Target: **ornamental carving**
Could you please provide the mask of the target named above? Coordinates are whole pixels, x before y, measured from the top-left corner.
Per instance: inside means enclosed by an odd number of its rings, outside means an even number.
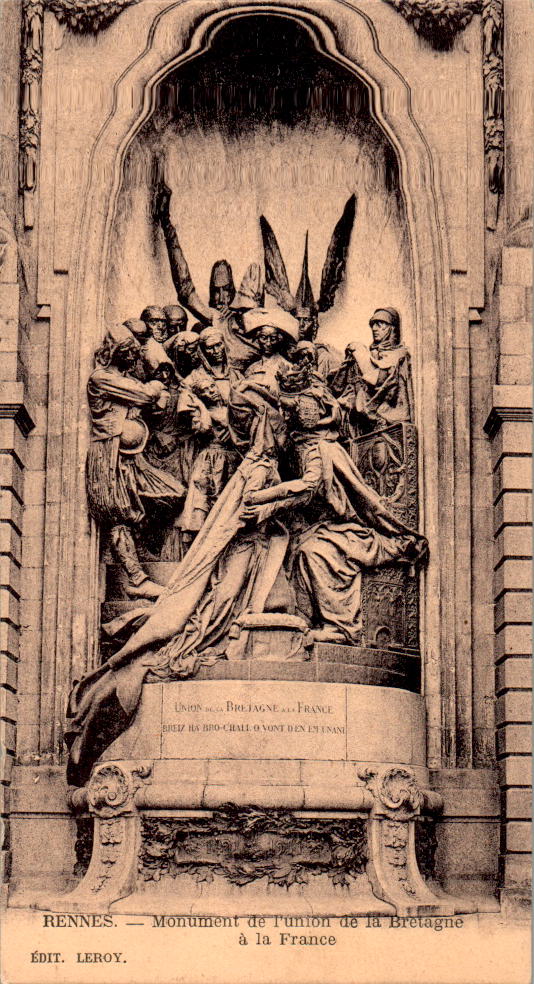
[[[263,878],[271,885],[289,887],[294,884],[307,884],[314,875],[327,874],[335,885],[349,885],[356,876],[364,871],[368,856],[365,819],[319,821],[295,817],[290,811],[239,808],[230,804],[214,812],[211,818],[155,819],[146,817],[142,819],[142,844],[139,856],[139,872],[144,881],[158,881],[165,876],[175,878],[186,873],[199,883],[210,882],[218,875],[234,885],[242,886]]]
[[[101,817],[111,817],[128,809],[131,792],[131,785],[127,776],[120,768],[114,765],[107,765],[93,772],[87,791],[87,800],[90,811]]]
[[[403,820],[413,817],[422,808],[424,801],[424,796],[417,784],[414,774],[410,771],[401,767],[394,767],[379,775],[378,770],[366,769],[360,772],[359,776],[375,797],[378,809]]]
[[[495,229],[498,216],[499,201],[504,189],[504,78],[503,55],[503,0],[485,0],[482,9],[483,39],[484,116],[484,144],[486,163],[487,195],[487,209],[486,224],[489,229]]]
[[[33,228],[35,221],[35,194],[37,189],[41,122],[41,98],[43,51],[43,20],[46,9],[52,11],[59,22],[77,33],[96,33],[109,25],[125,8],[139,0],[22,0],[22,24],[20,80],[21,86],[19,132],[19,190],[22,196],[24,224],[27,229]]]
[[[53,12],[60,23],[65,25],[75,33],[96,33],[106,27],[127,7],[140,1],[138,0],[45,0],[46,7]]]
[[[480,13],[483,0],[385,0],[409,23],[413,26],[417,33],[438,50],[446,50],[451,48],[458,33],[464,30],[469,24],[474,16]]]

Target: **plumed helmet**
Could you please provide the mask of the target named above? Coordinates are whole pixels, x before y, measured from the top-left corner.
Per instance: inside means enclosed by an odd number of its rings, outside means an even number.
[[[210,284],[209,291],[210,297],[209,304],[213,307],[215,303],[215,288],[226,287],[230,289],[232,296],[232,301],[235,294],[235,287],[233,277],[232,269],[229,263],[224,259],[218,261],[213,265],[210,278]]]
[[[278,307],[268,308],[256,308],[245,313],[243,317],[244,331],[246,335],[251,334],[259,330],[264,327],[271,327],[276,328],[294,341],[298,341],[298,321],[289,313]]]

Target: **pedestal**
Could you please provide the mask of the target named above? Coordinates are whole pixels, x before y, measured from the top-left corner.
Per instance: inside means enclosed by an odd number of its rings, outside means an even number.
[[[71,806],[78,814],[94,818],[91,857],[85,876],[73,892],[37,904],[62,911],[81,911],[220,912],[231,902],[235,912],[268,912],[440,914],[474,910],[472,904],[436,894],[422,878],[416,858],[415,827],[440,811],[441,799],[427,788],[424,705],[422,696],[399,688],[321,682],[228,680],[145,683],[139,709],[131,726],[104,752],[85,787],[71,791]]]

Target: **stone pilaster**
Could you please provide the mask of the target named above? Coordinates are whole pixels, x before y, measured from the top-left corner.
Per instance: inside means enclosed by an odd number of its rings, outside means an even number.
[[[16,233],[18,158],[19,40],[21,29],[21,5],[19,0],[4,0],[0,5],[0,194],[0,743],[2,752],[0,781],[1,853],[0,882],[9,877],[10,861],[10,840],[9,821],[11,776],[15,753],[18,704],[17,694],[20,626],[20,602],[23,576],[21,567],[22,521],[24,498],[24,471],[27,453],[27,437],[33,426],[32,414],[29,410],[25,382],[25,347],[27,339],[20,315],[20,294],[18,278],[20,265]]]
[[[21,549],[23,494],[23,479],[26,438],[33,424],[24,400],[24,387],[23,382],[3,379],[0,383],[2,394],[0,402],[0,673],[0,742],[2,749],[0,784],[0,814],[2,825],[2,879],[9,876],[9,793],[16,746],[17,702],[17,667],[19,655],[21,573]],[[6,319],[6,309],[1,306],[4,284],[0,284],[0,304],[3,325]],[[7,372],[0,370],[3,377]]]
[[[530,804],[531,788],[531,741],[530,732],[531,710],[531,542],[531,400],[530,387],[503,385],[494,387],[493,406],[486,427],[492,442],[494,477],[494,586],[496,697],[496,743],[501,801],[500,883],[503,900],[528,898],[529,893],[531,836]]]

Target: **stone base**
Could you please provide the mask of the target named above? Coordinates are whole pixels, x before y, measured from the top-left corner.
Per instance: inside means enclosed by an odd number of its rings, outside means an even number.
[[[238,914],[276,912],[337,914],[370,912],[405,915],[446,915],[479,910],[477,901],[448,896],[433,884],[434,829],[438,830],[442,797],[430,791],[425,760],[425,722],[423,697],[401,689],[314,682],[230,680],[194,681],[145,684],[138,712],[130,727],[102,755],[85,787],[70,790],[70,806],[78,816],[78,885],[66,895],[52,889],[46,894],[17,894],[12,903],[59,911],[222,912],[230,903]],[[34,812],[41,803],[33,770],[28,770],[16,801]]]

